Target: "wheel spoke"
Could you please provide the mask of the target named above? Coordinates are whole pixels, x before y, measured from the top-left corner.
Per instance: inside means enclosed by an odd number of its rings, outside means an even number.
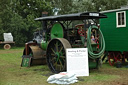
[[[56,52],[58,52],[58,40],[55,45],[56,49]]]
[[[55,54],[51,53],[52,54],[50,55],[55,57]]]
[[[62,59],[64,63],[65,66],[66,62],[66,61],[63,57]]]
[[[55,57],[51,59],[51,61],[52,63],[55,59],[56,61]]]
[[[51,48],[52,51],[55,55],[55,50],[54,52],[53,48]]]
[[[60,58],[64,59],[66,57],[64,56],[60,56]]]
[[[62,62],[59,60],[60,66],[60,70],[62,70],[61,67],[63,68]]]
[[[57,60],[53,65],[57,70]]]
[[[62,46],[59,51],[60,53],[63,49],[63,46]]]
[[[64,69],[66,65],[66,61],[65,56],[60,56],[61,60],[62,60],[61,63],[63,67]]]

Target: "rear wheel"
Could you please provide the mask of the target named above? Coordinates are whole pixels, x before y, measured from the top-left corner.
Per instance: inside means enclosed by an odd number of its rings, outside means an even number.
[[[117,51],[115,52],[109,52],[108,59],[110,65],[112,66],[116,63],[121,62],[119,63],[125,62],[125,57],[121,54],[122,53]]]
[[[4,47],[4,49],[10,49],[11,47],[11,45],[9,44],[5,44]]]
[[[113,66],[115,62],[115,56],[114,52],[109,52],[108,59],[110,65]]]
[[[47,54],[47,62],[49,67],[52,72],[57,73],[64,71],[66,71],[66,48],[71,48],[71,45],[70,44],[66,39],[62,38],[59,38],[51,40],[49,44],[48,43]]]

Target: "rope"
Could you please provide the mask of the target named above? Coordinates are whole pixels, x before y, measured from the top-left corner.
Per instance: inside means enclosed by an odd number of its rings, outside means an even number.
[[[98,27],[94,25],[93,25],[89,27],[87,35],[87,45],[88,49],[89,57],[93,59],[100,58],[103,54],[105,50],[105,43],[103,35],[100,29],[98,29]],[[100,44],[99,49],[96,50],[98,51],[94,53],[91,43],[91,30],[93,29],[97,29],[99,32],[98,31],[99,35],[99,46]]]

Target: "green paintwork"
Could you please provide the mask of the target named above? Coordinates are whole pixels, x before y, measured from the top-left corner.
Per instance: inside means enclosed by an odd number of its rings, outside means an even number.
[[[47,42],[43,40],[42,39],[41,46],[43,50],[46,50],[47,48],[48,42]]]
[[[64,36],[63,26],[59,23],[55,23],[52,28],[51,31],[51,39],[58,38],[63,38]]]
[[[120,28],[118,27],[117,29],[116,24],[116,13],[117,11],[103,13],[106,15],[107,15],[108,18],[100,19],[100,28],[104,36],[105,40],[106,47],[106,51],[119,51],[123,52],[124,51],[128,51],[128,9],[126,10],[120,10],[122,11],[126,11],[126,27],[120,27]]]
[[[97,48],[98,44],[91,44],[93,51],[97,51],[98,49]]]
[[[95,60],[95,62],[91,60],[89,60],[89,67],[90,69],[97,68],[97,62]]]
[[[30,66],[31,58],[23,58],[21,66],[24,67],[29,67]]]
[[[81,36],[80,37],[82,41],[83,46],[85,43],[85,37]]]

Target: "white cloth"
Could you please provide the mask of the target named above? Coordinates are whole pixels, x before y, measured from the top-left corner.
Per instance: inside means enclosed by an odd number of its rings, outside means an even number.
[[[66,84],[64,85],[72,84],[76,82],[78,82],[76,75],[72,73],[64,72],[60,72],[62,73],[52,75],[47,79],[48,83],[52,83],[61,84]]]

